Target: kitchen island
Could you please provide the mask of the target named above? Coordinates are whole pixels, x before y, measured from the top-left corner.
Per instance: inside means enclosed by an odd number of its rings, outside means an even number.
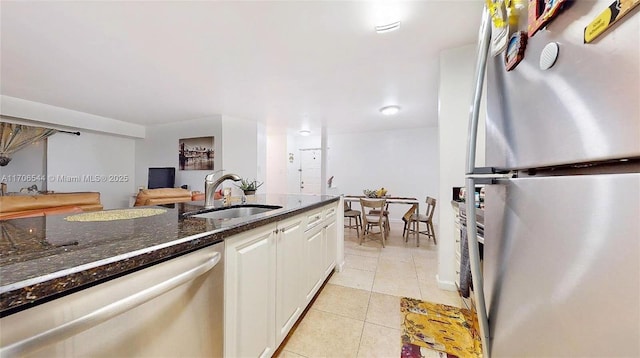
[[[225,220],[214,220],[188,215],[203,210],[203,202],[190,202],[152,207],[164,211],[157,215],[133,219],[98,222],[74,222],[66,220],[67,216],[49,216],[1,221],[3,239],[0,260],[0,315],[7,318],[45,306],[49,302],[90,291],[98,287],[106,287],[113,282],[163,265],[172,259],[191,255],[231,238],[240,243],[236,238],[262,230],[269,230],[274,234],[270,242],[274,245],[286,241],[285,228],[280,229],[280,224],[303,217],[300,233],[312,227],[311,223],[318,218],[324,219],[328,207],[332,208],[333,230],[335,230],[336,211],[340,198],[332,196],[283,195],[257,195],[254,204],[268,204],[282,207],[270,211],[245,217]],[[332,269],[335,262],[335,253],[328,253],[329,249],[323,249],[323,262],[329,262],[327,257],[333,254]],[[315,231],[325,237],[326,226]],[[302,233],[297,241],[305,242]]]

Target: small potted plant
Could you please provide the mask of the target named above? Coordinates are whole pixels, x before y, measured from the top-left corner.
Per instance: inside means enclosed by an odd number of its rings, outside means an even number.
[[[242,190],[243,190],[245,195],[254,195],[256,191],[259,187],[263,185],[263,183],[261,183],[254,179],[254,180],[241,179],[241,181],[240,185],[235,185]]]

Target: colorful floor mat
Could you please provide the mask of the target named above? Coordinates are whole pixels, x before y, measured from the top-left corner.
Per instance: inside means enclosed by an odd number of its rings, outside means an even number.
[[[441,357],[482,358],[482,349],[476,316],[471,310],[408,298],[401,298],[402,328],[402,358]]]

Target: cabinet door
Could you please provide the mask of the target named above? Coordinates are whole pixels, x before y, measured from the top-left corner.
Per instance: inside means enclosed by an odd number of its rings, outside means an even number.
[[[301,264],[303,245],[303,227],[302,225],[304,217],[298,215],[298,217],[279,223],[276,244],[277,249],[276,258],[276,343],[277,346],[285,337],[302,312],[302,306],[304,298],[304,293],[302,290],[302,279]]]
[[[303,241],[305,245],[304,260],[304,265],[305,277],[304,282],[305,302],[309,302],[317,291],[323,281],[325,269],[324,260],[324,251],[326,250],[324,233],[323,228],[319,226],[305,233],[305,240]]]
[[[333,219],[328,221],[324,229],[325,235],[325,277],[331,272],[335,266],[336,262],[337,252],[337,228],[336,221],[334,215]]]
[[[225,299],[225,357],[267,357],[273,355],[275,348],[275,248],[275,224],[239,235],[228,240],[226,244],[226,253],[225,280],[226,284]]]

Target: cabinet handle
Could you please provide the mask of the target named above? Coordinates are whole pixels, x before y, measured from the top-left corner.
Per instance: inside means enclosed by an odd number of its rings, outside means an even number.
[[[209,259],[204,263],[194,268],[184,272],[165,281],[98,309],[86,315],[46,331],[4,347],[0,349],[0,356],[6,357],[15,356],[22,356],[42,348],[45,346],[73,336],[141,305],[148,301],[161,295],[206,273],[218,264],[221,258],[221,254],[216,252],[213,257]]]

